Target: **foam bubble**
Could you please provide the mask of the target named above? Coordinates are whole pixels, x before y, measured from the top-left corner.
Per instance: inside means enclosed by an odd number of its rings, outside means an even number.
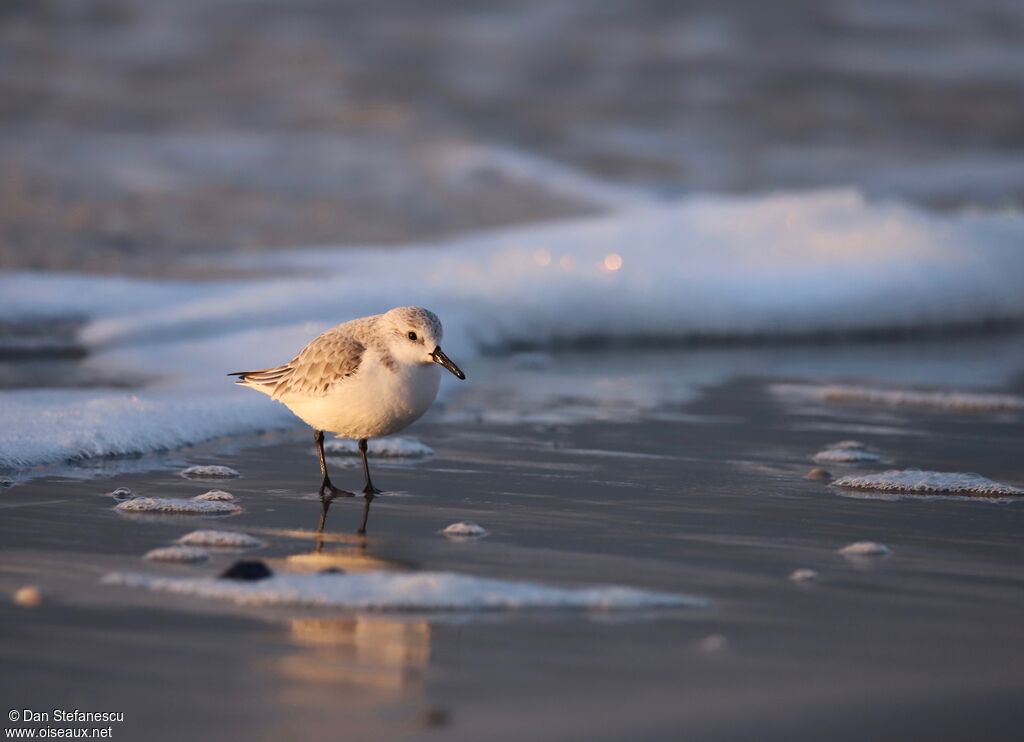
[[[221,490],[211,490],[207,492],[199,495],[192,499],[203,501],[209,501],[228,502],[236,499],[234,495],[228,492]]]
[[[162,547],[151,550],[145,554],[145,560],[154,561],[177,563],[197,563],[207,561],[210,557],[209,553],[204,549],[191,546],[175,545],[176,546]]]
[[[813,460],[819,463],[857,463],[878,462],[881,457],[878,453],[868,450],[863,443],[853,440],[845,440],[830,445],[823,450],[818,452],[814,455]]]
[[[838,553],[848,557],[861,557],[884,556],[890,555],[893,551],[886,545],[878,542],[866,541],[853,542],[839,549]]]
[[[131,499],[136,495],[128,488],[124,487],[120,487],[108,494],[116,501],[121,502]]]
[[[241,511],[240,506],[233,502],[214,501],[178,498],[139,497],[119,503],[115,509],[125,513],[155,513],[208,515],[233,514]]]
[[[488,530],[473,522],[467,521],[464,521],[451,524],[439,532],[448,538],[457,540],[462,539],[473,539],[485,537],[489,534]]]
[[[214,530],[196,530],[179,538],[178,543],[183,545],[199,547],[233,549],[242,549],[257,548],[264,545],[263,541],[245,533]]]
[[[882,491],[927,494],[937,493],[964,494],[983,496],[1015,496],[1024,495],[1024,489],[992,481],[976,473],[939,472],[910,469],[908,470],[891,470],[874,474],[842,477],[833,482],[834,486],[846,488]]]
[[[219,465],[193,465],[184,469],[179,472],[180,476],[192,479],[209,479],[232,478],[240,477],[240,473],[236,470],[230,467]]]
[[[816,570],[809,568],[797,568],[791,572],[788,578],[791,581],[798,583],[803,583],[817,581],[819,578],[819,574]]]

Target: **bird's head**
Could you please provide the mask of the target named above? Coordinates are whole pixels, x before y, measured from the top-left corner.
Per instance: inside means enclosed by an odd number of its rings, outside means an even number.
[[[400,362],[411,364],[421,364],[438,363],[462,381],[466,378],[462,371],[443,352],[440,345],[443,335],[443,329],[439,318],[431,311],[418,307],[397,307],[380,316],[382,327],[388,340],[388,351]]]

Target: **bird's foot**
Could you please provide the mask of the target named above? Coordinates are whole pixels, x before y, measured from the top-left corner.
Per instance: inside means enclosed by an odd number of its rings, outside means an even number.
[[[319,492],[321,499],[328,497],[332,499],[336,497],[355,497],[355,493],[338,488],[334,486],[329,481],[322,483]]]
[[[379,494],[383,494],[383,491],[376,488],[371,484],[368,483],[362,491],[363,495],[368,497],[372,497]]]

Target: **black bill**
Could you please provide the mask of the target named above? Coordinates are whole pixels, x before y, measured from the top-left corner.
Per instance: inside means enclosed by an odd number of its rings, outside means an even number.
[[[445,355],[440,346],[437,346],[431,354],[432,360],[446,369],[461,380],[465,380],[466,376],[451,359]]]

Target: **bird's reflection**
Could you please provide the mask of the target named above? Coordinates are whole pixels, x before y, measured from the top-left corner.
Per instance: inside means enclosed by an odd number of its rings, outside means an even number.
[[[300,618],[289,621],[290,638],[297,651],[279,660],[279,671],[284,677],[297,683],[286,690],[287,700],[300,705],[327,703],[340,691],[365,690],[372,696],[383,695],[377,700],[386,701],[400,695],[418,696],[422,690],[424,675],[429,663],[431,634],[429,624],[421,620],[408,621],[374,616],[355,616],[346,618]]]
[[[317,527],[317,533],[321,534],[325,532],[328,514],[331,505],[336,497],[355,497],[355,493],[333,488],[330,492],[320,491],[321,511]],[[363,493],[364,503],[362,519],[356,534],[362,537],[366,536],[366,531],[370,507],[373,500],[381,491],[369,490]]]
[[[422,701],[424,675],[430,660],[431,630],[427,621],[366,614],[341,617],[307,617],[290,619],[287,624],[292,651],[276,660],[279,674],[287,681],[282,690],[286,702],[309,709],[339,708],[339,698],[344,698],[343,706],[390,704],[398,700],[411,701],[415,707]],[[284,571],[295,574],[332,572],[351,573],[388,570],[409,570],[413,565],[373,555],[371,546],[365,538],[317,533],[312,550],[289,555],[285,559]]]
[[[313,551],[289,555],[286,559],[289,570],[295,572],[319,572],[330,570],[345,572],[360,572],[386,570],[409,570],[413,565],[400,561],[375,556],[370,553],[366,543],[357,543],[347,547],[325,549],[322,541],[316,540]]]

